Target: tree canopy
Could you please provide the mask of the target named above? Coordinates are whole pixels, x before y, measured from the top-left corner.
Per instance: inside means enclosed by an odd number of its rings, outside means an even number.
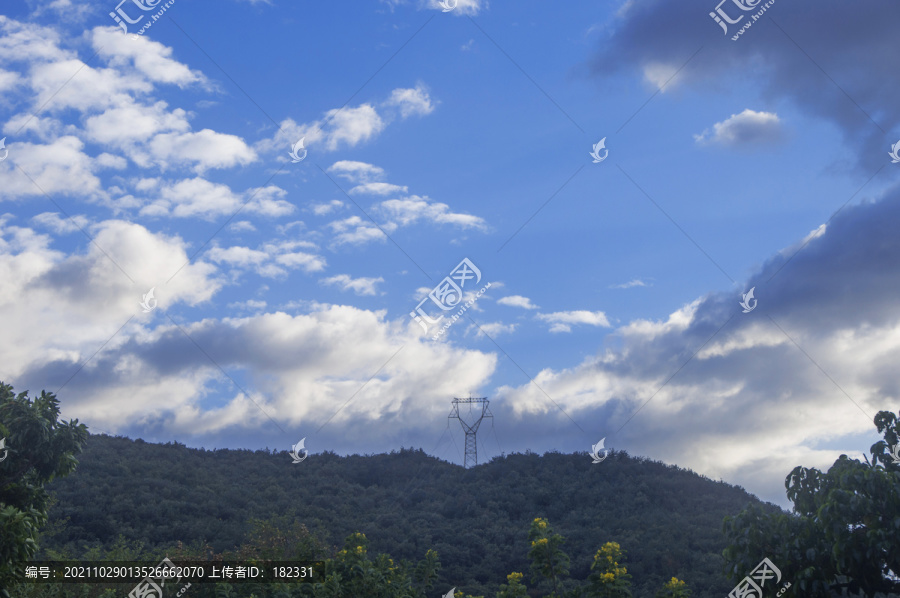
[[[14,579],[22,574],[24,564],[37,553],[39,529],[47,522],[50,498],[44,486],[56,477],[68,475],[75,469],[77,462],[75,455],[80,452],[88,436],[87,428],[77,421],[59,422],[59,403],[54,394],[42,391],[40,397],[29,399],[27,391],[15,395],[12,386],[0,382],[0,434],[4,447],[0,471],[0,576],[0,595],[9,596],[7,589]]]
[[[850,594],[871,597],[881,594],[900,593],[900,466],[889,454],[889,447],[900,447],[900,419],[889,411],[880,411],[874,419],[876,429],[885,436],[870,448],[872,460],[865,456],[865,463],[842,454],[827,472],[798,466],[786,478],[787,495],[794,505],[793,514],[772,514],[752,506],[734,517],[725,518],[724,529],[730,543],[724,553],[728,574],[734,579],[740,579],[763,558],[770,558],[799,595],[814,598],[829,597],[842,590]]]

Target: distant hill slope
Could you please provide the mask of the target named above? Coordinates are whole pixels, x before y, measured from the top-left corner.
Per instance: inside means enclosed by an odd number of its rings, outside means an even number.
[[[635,597],[650,596],[671,576],[686,580],[697,598],[726,596],[733,586],[722,574],[722,519],[759,500],[740,488],[714,481],[676,467],[616,453],[595,466],[585,454],[514,454],[468,470],[412,450],[372,456],[313,455],[301,464],[293,464],[286,453],[240,450],[197,451],[178,444],[161,445],[105,436],[91,436],[75,474],[51,484],[58,501],[50,522],[68,521],[62,531],[44,541],[49,548],[69,547],[79,555],[86,544],[110,546],[119,534],[157,547],[204,539],[220,552],[242,543],[249,518],[295,517],[324,540],[338,546],[349,533],[361,531],[370,539],[370,553],[387,552],[395,559],[419,560],[430,547],[439,551],[444,585],[463,588],[467,594],[493,596],[510,571],[523,572],[530,587],[527,532],[532,519],[543,516],[567,539],[563,547],[571,559],[571,578],[586,579],[594,553],[606,541],[616,541],[624,548]]]

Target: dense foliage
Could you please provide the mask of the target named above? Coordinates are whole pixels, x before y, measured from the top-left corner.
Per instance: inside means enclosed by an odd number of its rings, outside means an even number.
[[[769,558],[781,571],[783,580],[788,580],[792,587],[782,596],[801,596],[813,598],[828,598],[838,592],[854,596],[900,595],[900,497],[900,464],[888,456],[888,447],[900,447],[900,419],[892,413],[883,410],[874,417],[875,426],[885,437],[871,447],[872,461],[861,462],[842,455],[827,472],[797,466],[787,477],[785,483],[795,514],[773,514],[752,506],[733,518],[726,519],[725,530],[731,544],[725,552],[729,574],[739,580],[763,558]]]
[[[570,584],[590,577],[598,548],[615,541],[627,555],[633,595],[650,597],[674,577],[686,581],[696,597],[722,597],[734,586],[722,575],[724,540],[721,533],[722,518],[758,501],[741,489],[674,467],[616,452],[598,466],[585,454],[514,454],[468,470],[412,450],[372,456],[315,454],[296,466],[285,452],[234,450],[196,451],[178,443],[162,445],[105,436],[90,436],[76,473],[51,484],[58,501],[42,546],[80,556],[86,548],[111,550],[119,536],[142,544],[156,558],[176,543],[206,542],[218,554],[246,543],[252,518],[266,520],[278,515],[300,522],[325,544],[339,548],[352,533],[364,533],[371,552],[389,554],[398,561],[417,561],[433,549],[443,563],[436,587],[459,587],[469,594],[494,596],[502,583],[512,595],[519,595],[513,572],[523,573],[522,582],[538,595],[552,591],[552,581],[531,582],[529,530],[535,517],[548,519],[565,539]],[[772,505],[760,505],[763,512],[780,512]]]
[[[0,451],[0,548],[0,595],[8,596],[7,587],[22,574],[22,565],[36,553],[39,530],[47,521],[50,498],[44,488],[45,484],[58,476],[65,476],[73,471],[77,462],[74,456],[79,453],[88,436],[86,427],[76,421],[58,422],[59,404],[52,393],[43,392],[32,400],[25,391],[15,396],[12,386],[0,382],[0,439],[4,447]]]
[[[282,517],[271,521],[253,521],[251,539],[236,551],[220,554],[213,553],[209,546],[196,545],[188,548],[181,544],[171,549],[173,565],[202,560],[207,567],[223,560],[239,559],[246,563],[259,563],[259,559],[316,559],[317,578],[306,583],[251,583],[241,584],[170,580],[157,586],[128,583],[91,583],[64,586],[39,582],[22,584],[15,588],[16,596],[22,598],[113,598],[127,593],[145,598],[179,597],[190,591],[191,598],[425,598],[437,594],[434,588],[441,566],[436,552],[430,549],[416,565],[406,561],[396,562],[385,553],[370,558],[367,538],[362,533],[350,534],[341,549],[324,559],[325,548],[300,524],[288,525]],[[619,562],[625,557],[616,542],[608,542],[596,553],[590,579],[580,582],[567,578],[564,567],[555,566],[569,560],[560,546],[565,540],[551,529],[548,521],[537,517],[531,527],[532,547],[543,547],[530,552],[531,567],[537,574],[537,581],[551,581],[569,589],[565,591],[556,586],[547,598],[627,598],[631,597],[629,576]],[[93,551],[86,557],[98,560],[138,560],[149,556],[137,545],[130,545],[120,538],[112,549],[104,554]],[[530,595],[519,571],[507,575],[508,584],[501,585],[496,598],[525,598]],[[656,598],[686,598],[691,595],[684,582],[672,577],[656,594]],[[471,596],[455,587],[441,595],[457,598],[486,598],[482,596]],[[59,559],[64,555],[50,551],[49,556]],[[153,592],[143,594],[143,587],[152,588]]]

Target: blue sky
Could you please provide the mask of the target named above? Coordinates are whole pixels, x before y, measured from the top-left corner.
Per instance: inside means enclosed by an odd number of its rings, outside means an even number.
[[[480,460],[515,451],[585,451],[596,441],[741,485],[767,500],[784,504],[783,478],[796,465],[828,467],[841,452],[857,456],[877,439],[871,419],[878,410],[900,410],[896,361],[900,353],[900,310],[895,303],[900,246],[892,229],[900,204],[890,151],[900,134],[890,21],[897,7],[825,5],[809,10],[776,3],[735,42],[708,17],[716,3],[694,0],[671,6],[655,1],[541,3],[461,0],[447,13],[435,1],[277,2],[173,3],[144,34],[124,33],[109,15],[117,5],[59,0],[49,3],[7,2],[0,18],[0,121],[8,155],[0,164],[0,312],[6,332],[0,378],[19,389],[59,391],[64,413],[99,431],[196,446],[287,449],[303,436],[311,452],[376,453],[412,445],[459,463],[463,435],[445,419],[453,396],[488,396],[495,428],[481,435]],[[478,267],[489,290],[437,341],[408,315],[465,257]],[[164,3],[145,11],[131,0],[121,10],[146,22]],[[738,302],[752,287],[759,307],[745,314]],[[610,154],[597,164],[588,154],[602,137]],[[294,164],[288,154],[301,137],[308,155]],[[152,287],[157,307],[145,314],[139,303]]]

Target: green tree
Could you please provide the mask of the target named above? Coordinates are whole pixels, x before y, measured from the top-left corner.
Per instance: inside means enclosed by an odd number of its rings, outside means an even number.
[[[620,566],[619,561],[624,561],[624,553],[617,542],[607,542],[596,552],[591,568],[591,573],[588,579],[588,595],[593,597],[606,598],[629,598],[631,594],[631,577],[624,566]]]
[[[523,574],[518,572],[514,572],[507,575],[507,584],[502,584],[496,598],[527,598],[528,595],[526,586],[522,582]]]
[[[87,428],[76,420],[65,422],[58,421],[59,403],[54,394],[42,391],[40,397],[30,400],[26,391],[15,396],[12,386],[0,382],[0,439],[4,439],[7,453],[0,465],[0,539],[0,596],[9,597],[8,589],[24,572],[25,563],[37,552],[40,528],[47,522],[50,498],[43,486],[56,477],[68,475],[77,465],[76,455],[80,453],[88,435]]]
[[[691,591],[687,587],[685,582],[680,580],[673,576],[670,581],[666,582],[663,587],[656,593],[655,598],[689,598],[691,595]]]
[[[532,560],[531,567],[534,582],[538,582],[543,577],[551,582],[554,596],[559,596],[559,588],[561,577],[567,575],[570,562],[569,557],[561,550],[560,546],[565,540],[563,536],[554,533],[547,520],[540,518],[535,518],[532,523],[529,531],[528,538],[531,542],[531,547],[528,553],[528,558]]]
[[[900,583],[889,574],[900,572],[900,543],[896,540],[900,527],[900,466],[887,456],[888,447],[900,447],[900,420],[892,413],[883,410],[874,417],[875,426],[885,439],[871,446],[872,461],[861,462],[841,455],[827,472],[797,466],[786,478],[787,495],[794,505],[795,514],[766,515],[757,507],[749,507],[733,518],[725,517],[724,531],[729,543],[724,552],[727,574],[734,579],[740,579],[754,568],[763,558],[768,557],[793,586],[783,596],[800,595],[812,598],[828,598],[836,591],[845,590],[851,595],[873,596],[900,592]]]

